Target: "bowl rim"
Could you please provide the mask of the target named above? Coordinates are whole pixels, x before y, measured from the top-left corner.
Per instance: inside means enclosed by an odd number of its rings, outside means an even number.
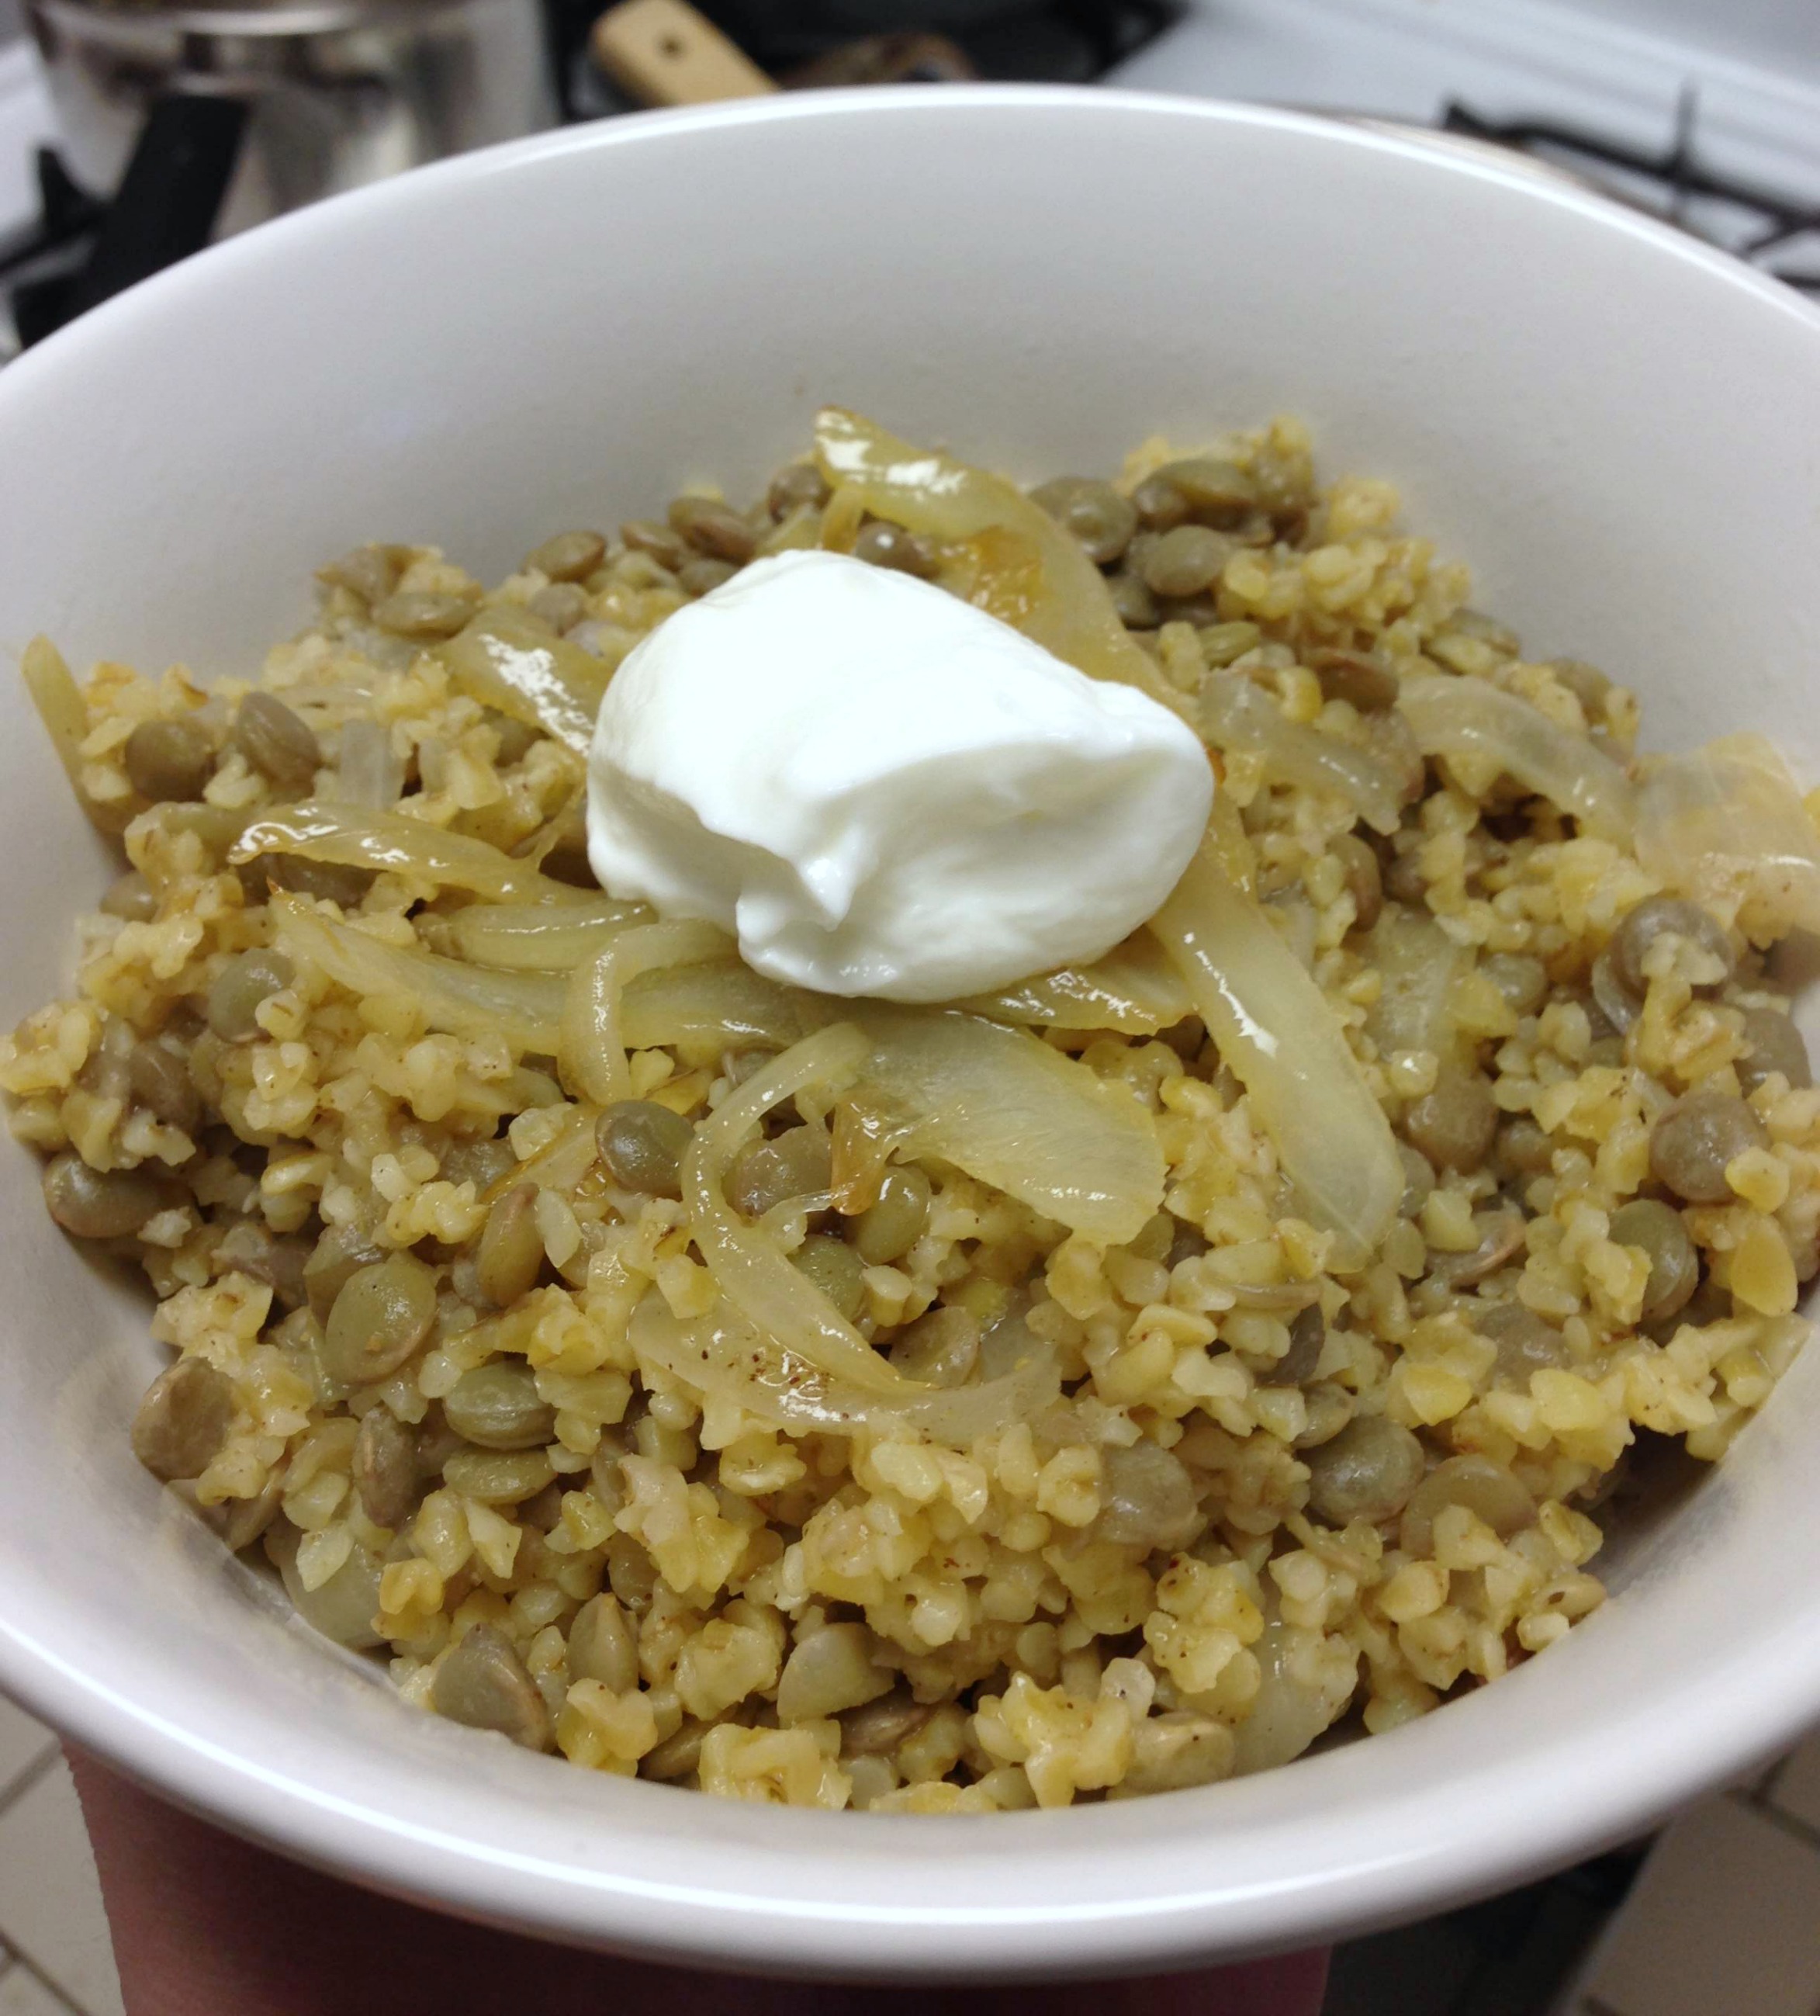
[[[1627,1767],[1610,1771],[1599,1737],[1564,1733],[1559,1754],[1584,1789],[1569,1813],[1557,1810],[1494,1755],[1459,1789],[1494,1798],[1508,1824],[1462,1838],[1443,1828],[1422,1852],[1368,1855],[1300,1881],[1197,1886],[1189,1868],[1174,1887],[1084,1903],[1077,1892],[920,1905],[906,1895],[835,1903],[797,1891],[789,1902],[754,1878],[754,1849],[734,1831],[702,1831],[698,1880],[685,1885],[650,1880],[635,1869],[534,1861],[419,1825],[329,1786],[303,1784],[163,1719],[34,1634],[29,1620],[0,1615],[0,1684],[85,1747],[182,1807],[294,1858],[396,1896],[560,1941],[736,1970],[903,1981],[1058,1977],[1241,1959],[1426,1914],[1629,1838],[1670,1809],[1793,1740],[1820,1708],[1820,1629],[1780,1641],[1778,1658],[1752,1670],[1750,1718],[1736,1714],[1736,1665],[1718,1665],[1666,1715],[1627,1733]],[[956,108],[1045,108],[1304,135],[1512,191],[1645,241],[1820,337],[1820,308],[1728,254],[1523,158],[1458,147],[1449,136],[1358,118],[1100,87],[977,85],[853,88],[636,114],[505,142],[326,200],[227,241],[103,304],[0,373],[0,415],[130,336],[135,319],[228,283],[363,214],[433,208],[481,181],[545,162],[703,130],[823,120],[954,116]],[[918,1819],[919,1842],[1010,1859],[1063,1849],[1078,1862],[1127,1806],[999,1816],[991,1820]],[[779,1812],[768,1817],[769,1855],[806,1871],[843,1859],[843,1843],[911,1823],[883,1816]],[[1333,1772],[1344,1751],[1297,1764],[1297,1773]],[[1226,1787],[1167,1802],[1181,1813]],[[633,1785],[627,1791],[671,1798],[671,1788]]]

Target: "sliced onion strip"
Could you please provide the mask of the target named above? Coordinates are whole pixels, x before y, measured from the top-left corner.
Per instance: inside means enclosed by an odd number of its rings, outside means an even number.
[[[1474,677],[1431,675],[1405,679],[1397,704],[1423,755],[1480,759],[1497,771],[1507,772],[1528,790],[1548,799],[1597,837],[1628,844],[1636,816],[1635,794],[1620,767],[1586,736],[1561,727],[1523,699]]]
[[[743,1222],[726,1201],[724,1184],[736,1158],[770,1109],[811,1086],[837,1092],[852,1082],[865,1062],[870,1043],[865,1034],[852,1023],[842,1021],[818,1031],[772,1060],[727,1098],[708,1119],[700,1124],[683,1163],[683,1190],[696,1244],[725,1301],[756,1330],[821,1375],[844,1378],[872,1397],[897,1398],[914,1386],[890,1366],[774,1244]]]
[[[728,1399],[761,1419],[794,1432],[851,1433],[858,1429],[900,1435],[907,1431],[961,1448],[1016,1420],[1031,1419],[1053,1402],[1060,1389],[1053,1350],[1025,1332],[1029,1347],[1013,1371],[980,1385],[943,1391],[901,1381],[902,1397],[884,1400],[843,1377],[821,1370],[789,1348],[776,1346],[725,1305],[707,1317],[682,1323],[654,1292],[647,1294],[633,1314],[629,1337],[637,1355],[707,1397]]]
[[[606,665],[579,646],[557,635],[523,610],[497,604],[479,614],[438,651],[457,687],[514,720],[541,729],[584,758],[610,674]]]
[[[961,1000],[955,1006],[995,1021],[1074,1030],[1108,1030],[1134,1035],[1149,1035],[1178,1023],[1192,1010],[1182,981],[1148,932],[1141,932],[1089,966],[1059,970],[1027,980],[998,993]]]
[[[1337,1020],[1318,986],[1253,901],[1232,887],[1204,846],[1150,926],[1178,970],[1225,1061],[1246,1087],[1257,1121],[1275,1146],[1280,1165],[1315,1225],[1338,1234],[1342,1244],[1334,1264],[1351,1268],[1364,1265],[1393,1221],[1405,1180],[1387,1118],[1366,1085]]]
[[[1237,751],[1257,756],[1272,780],[1340,797],[1376,832],[1394,833],[1401,820],[1402,801],[1397,777],[1383,759],[1313,728],[1290,721],[1261,689],[1244,676],[1225,674],[1208,680],[1201,693],[1199,725],[1210,744],[1223,751]]]
[[[597,954],[613,934],[629,925],[652,922],[653,913],[643,905],[585,898],[578,890],[575,903],[477,903],[437,922],[441,942],[455,956],[476,964],[510,970],[568,973]]]
[[[403,995],[417,1003],[428,1026],[473,1040],[502,1036],[515,1054],[552,1054],[556,1049],[563,1004],[563,984],[553,975],[494,972],[379,939],[355,924],[338,921],[300,897],[275,891],[272,898],[278,943],[290,956],[313,966],[356,995]]]
[[[87,708],[81,691],[63,656],[46,637],[36,635],[27,644],[21,661],[21,674],[28,693],[81,808],[99,830],[115,835],[124,830],[132,815],[130,802],[117,807],[100,805],[91,797],[82,783],[83,762],[79,747],[90,730]]]
[[[614,934],[592,959],[575,970],[568,983],[563,1007],[557,1062],[564,1082],[575,1095],[602,1107],[631,1096],[631,1085],[622,1022],[622,992],[631,980],[644,973],[725,956],[732,949],[731,941],[718,927],[703,922],[687,920],[631,926]]]
[[[1151,1116],[1128,1086],[1106,1080],[1026,1032],[959,1012],[897,1010],[868,1005],[859,1018],[874,1046],[864,1068],[865,1078],[905,1120],[907,1151],[945,1161],[1093,1239],[1109,1246],[1132,1239],[1160,1207],[1164,1175],[1164,1158]]]
[[[403,789],[406,768],[392,744],[389,726],[376,720],[357,717],[347,722],[341,729],[336,771],[340,795],[352,804],[383,812],[395,805]]]
[[[1761,735],[1740,733],[1723,737],[1687,754],[1656,758],[1647,769],[1641,790],[1636,848],[1642,866],[1671,889],[1731,915],[1761,944],[1797,927],[1820,931],[1820,836],[1780,752]]]
[[[1187,705],[1124,628],[1100,574],[1074,537],[1013,484],[936,451],[916,448],[851,412],[829,407],[818,414],[815,425],[816,457],[829,482],[854,494],[864,511],[939,542],[949,549],[941,581],[1088,675],[1134,686],[1177,714],[1186,716]]]
[[[543,876],[537,869],[481,840],[445,830],[407,815],[321,800],[308,800],[263,814],[246,827],[229,858],[238,864],[264,854],[293,855],[315,861],[393,873],[426,888],[460,888],[499,902],[523,901],[574,907],[588,902],[585,892]]]

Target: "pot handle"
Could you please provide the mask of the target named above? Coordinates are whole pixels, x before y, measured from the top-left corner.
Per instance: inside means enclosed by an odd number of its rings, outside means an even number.
[[[67,299],[67,316],[74,316],[207,245],[239,155],[249,107],[241,99],[172,92],[155,99],[85,264],[74,279]]]
[[[596,66],[638,103],[656,107],[701,104],[775,92],[777,84],[686,0],[621,0],[596,20],[589,34],[589,51]]]

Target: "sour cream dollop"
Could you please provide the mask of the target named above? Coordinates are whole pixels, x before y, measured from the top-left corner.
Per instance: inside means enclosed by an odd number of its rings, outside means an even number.
[[[929,1003],[991,990],[1032,974],[1099,957],[1155,912],[1180,877],[1206,824],[1214,783],[1203,746],[1176,715],[1136,689],[1089,679],[1009,625],[922,580],[830,553],[802,550],[762,560],[668,618],[623,661],[599,711],[589,759],[587,823],[590,864],[610,895],[650,902],[662,916],[707,919],[736,934],[743,959],[761,973],[823,993]]]

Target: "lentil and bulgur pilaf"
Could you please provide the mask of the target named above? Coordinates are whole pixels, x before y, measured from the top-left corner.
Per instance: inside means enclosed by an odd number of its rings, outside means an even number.
[[[1317,486],[1305,432],[1286,420],[1186,457],[1147,443],[1113,483],[1068,477],[1030,493],[962,472],[973,520],[853,471],[902,446],[837,413],[751,510],[691,493],[659,519],[550,537],[490,592],[431,548],[373,545],[321,570],[319,615],[247,682],[100,665],[81,689],[42,639],[24,671],[81,800],[131,864],[82,923],[77,992],[27,1018],[0,1053],[15,1135],[46,1156],[45,1202],[67,1232],[138,1260],[159,1298],[153,1331],[177,1354],[139,1407],[132,1447],[239,1549],[271,1560],[303,1618],[343,1647],[382,1651],[411,1702],[587,1767],[799,1805],[980,1813],[1194,1786],[1290,1760],[1343,1718],[1382,1732],[1546,1649],[1599,1606],[1599,1513],[1648,1439],[1717,1459],[1800,1346],[1797,1291],[1820,1267],[1820,1095],[1764,952],[1820,910],[1820,842],[1768,750],[1739,737],[1686,759],[1636,759],[1637,700],[1584,663],[1527,658],[1371,479]],[[1094,670],[1142,680],[1201,729],[1221,781],[1208,848],[1156,923],[1102,963],[944,1013],[827,1002],[748,973],[721,934],[603,898],[581,854],[582,751],[606,681],[641,636],[756,556],[818,544],[939,580]],[[1210,942],[1258,999],[1286,1003],[1282,1063],[1222,1022],[1193,950]]]

